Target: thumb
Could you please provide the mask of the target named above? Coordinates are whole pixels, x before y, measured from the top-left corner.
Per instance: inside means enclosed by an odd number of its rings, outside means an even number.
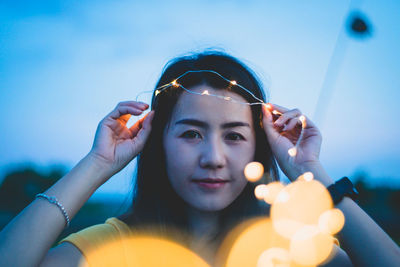
[[[262,120],[263,128],[265,132],[270,143],[275,140],[280,136],[278,132],[276,130],[274,126],[272,113],[271,112],[273,108],[271,104],[269,103],[267,104],[263,104],[262,107],[263,118]]]
[[[133,138],[132,141],[134,148],[137,154],[138,153],[142,150],[144,146],[151,131],[151,123],[154,116],[155,111],[150,111],[144,119],[142,126],[138,132],[136,137]]]

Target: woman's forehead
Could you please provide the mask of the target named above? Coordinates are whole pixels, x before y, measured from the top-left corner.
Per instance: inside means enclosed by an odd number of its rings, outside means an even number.
[[[188,118],[194,118],[212,123],[222,123],[234,120],[235,121],[243,121],[252,124],[252,119],[250,106],[227,100],[213,96],[193,94],[185,91],[179,98],[175,107],[171,120],[171,122]],[[189,89],[195,92],[202,92],[205,90],[213,94],[224,96],[228,96],[235,100],[242,102],[247,102],[244,98],[233,92],[221,89],[215,89],[206,85],[201,85]]]

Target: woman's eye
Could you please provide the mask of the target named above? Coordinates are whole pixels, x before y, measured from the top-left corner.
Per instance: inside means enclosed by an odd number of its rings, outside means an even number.
[[[201,138],[200,134],[198,132],[191,130],[189,131],[187,131],[182,134],[181,137],[186,138],[192,139],[195,138]]]
[[[231,133],[226,136],[229,140],[235,141],[244,140],[244,138],[241,134],[235,133]]]

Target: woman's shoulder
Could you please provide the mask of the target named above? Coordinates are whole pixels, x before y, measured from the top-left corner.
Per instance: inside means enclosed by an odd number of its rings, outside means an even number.
[[[127,224],[115,217],[111,217],[106,220],[104,224],[99,224],[88,227],[78,232],[71,234],[65,238],[58,243],[69,242],[73,244],[80,250],[83,252],[93,249],[104,244],[105,242],[119,239],[125,235],[130,233],[130,230]]]

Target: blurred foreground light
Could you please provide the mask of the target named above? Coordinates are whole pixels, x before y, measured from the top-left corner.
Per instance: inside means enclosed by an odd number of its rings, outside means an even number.
[[[284,186],[282,183],[278,182],[272,182],[266,185],[266,191],[264,194],[264,201],[269,204],[271,204],[274,202],[278,195],[284,187]]]
[[[318,226],[313,226],[307,225],[298,230],[296,234],[292,237],[290,245],[290,254],[292,259],[297,263],[303,265],[310,266],[314,266],[319,264],[328,258],[332,251],[333,247],[333,237],[325,233],[319,231]]]
[[[296,181],[288,185],[283,189],[282,189],[271,207],[271,218],[276,231],[283,236],[289,239],[291,239],[295,233],[305,225],[318,225],[320,215],[333,207],[332,200],[328,191],[321,183],[315,180],[309,181]]]
[[[264,172],[264,168],[262,164],[259,162],[251,162],[247,164],[244,170],[245,177],[246,177],[248,181],[253,182],[255,182],[259,180],[262,176]]]
[[[270,248],[262,253],[258,260],[257,267],[290,267],[290,256],[289,252],[285,249],[281,248]]]
[[[259,184],[261,185],[257,185],[254,190],[254,193],[257,199],[262,200],[264,200],[265,197],[268,193],[268,189],[267,185],[263,184]]]
[[[281,266],[279,265],[259,265],[261,260],[265,263],[274,259],[287,259],[286,255],[288,254],[282,251],[289,251],[290,242],[286,239],[276,233],[269,218],[261,217],[260,218],[252,219],[238,225],[226,236],[218,252],[215,266],[235,267],[252,266]],[[273,248],[275,248],[269,252],[265,252]]]
[[[297,178],[299,179],[297,180],[302,181],[310,181],[314,179],[314,176],[312,172],[306,172]]]
[[[343,227],[345,222],[345,218],[344,215],[341,210],[335,208],[335,209],[328,210],[321,214],[319,218],[318,225],[320,231],[333,235],[339,232]]]
[[[110,242],[100,247],[87,254],[85,258],[88,264],[81,263],[79,267],[98,266],[135,266],[152,267],[156,266],[181,267],[193,266],[200,267],[209,267],[209,265],[199,256],[190,250],[179,244],[169,240],[160,237],[139,235],[134,235],[116,240],[114,239]]]

